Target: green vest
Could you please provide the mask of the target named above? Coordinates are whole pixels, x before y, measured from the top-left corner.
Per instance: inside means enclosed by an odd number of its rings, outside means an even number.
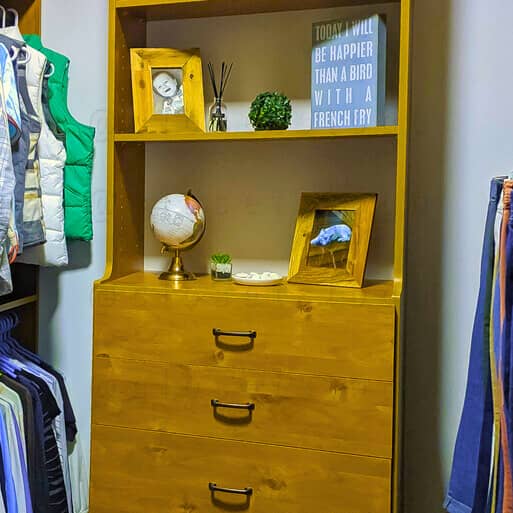
[[[68,70],[70,62],[68,58],[43,46],[39,35],[25,35],[25,40],[30,46],[43,53],[48,60],[55,68],[53,75],[48,79],[50,110],[59,128],[65,135],[65,142],[67,157],[64,173],[64,190],[65,232],[66,236],[71,239],[92,240],[93,236],[91,196],[91,183],[94,154],[94,146],[95,128],[84,125],[75,120],[69,111],[67,103],[68,89]]]

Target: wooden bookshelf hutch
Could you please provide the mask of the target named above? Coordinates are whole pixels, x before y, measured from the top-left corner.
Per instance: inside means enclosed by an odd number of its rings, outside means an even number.
[[[147,22],[376,4],[373,0],[110,0],[108,151],[108,240],[106,276],[95,284],[93,366],[91,512],[96,513],[181,513],[249,510],[255,513],[384,513],[400,509],[401,411],[401,316],[403,301],[409,76],[410,0],[395,1],[400,7],[400,45],[397,125],[363,129],[175,134],[134,133],[129,48],[146,46]],[[280,140],[285,147],[291,139],[320,139],[389,138],[398,152],[395,179],[395,224],[393,280],[367,282],[362,290],[288,284],[274,288],[246,288],[216,283],[206,277],[176,286],[158,280],[158,275],[144,270],[145,185],[146,142],[208,144],[220,141],[251,141],[259,152],[268,140]],[[247,337],[226,339],[213,335],[213,329],[243,330]],[[215,407],[212,399],[248,407],[236,410]]]

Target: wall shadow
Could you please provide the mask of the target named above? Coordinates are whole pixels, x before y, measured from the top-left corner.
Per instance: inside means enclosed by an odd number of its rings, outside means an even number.
[[[72,241],[68,240],[68,249],[69,265],[63,268],[49,267],[40,269],[39,280],[39,292],[40,296],[39,311],[39,330],[38,351],[43,358],[50,363],[58,360],[58,355],[54,354],[56,347],[55,340],[59,338],[59,333],[54,333],[55,324],[51,322],[56,313],[60,300],[59,290],[61,289],[61,275],[66,272],[70,272],[87,268],[91,265],[92,259],[92,253],[91,243],[80,241]]]
[[[451,26],[451,0],[431,0],[427,2],[417,1],[414,10],[412,61],[412,85],[409,169],[408,246],[406,268],[407,276],[404,355],[403,496],[403,510],[407,513],[434,513],[442,511],[445,487],[441,449],[441,393],[442,311],[442,274],[444,211],[444,192],[448,173],[447,164],[448,116],[449,30]]]

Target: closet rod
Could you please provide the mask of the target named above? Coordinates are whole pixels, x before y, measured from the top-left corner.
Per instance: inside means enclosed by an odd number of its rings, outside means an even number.
[[[32,303],[36,303],[38,299],[38,295],[31,295],[33,296],[28,296],[20,299],[8,302],[0,305],[0,313],[8,311]]]

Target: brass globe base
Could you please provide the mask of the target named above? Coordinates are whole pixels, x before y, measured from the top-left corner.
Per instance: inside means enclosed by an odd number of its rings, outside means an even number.
[[[193,273],[185,271],[182,258],[178,249],[172,259],[171,264],[167,272],[163,272],[159,277],[160,280],[175,282],[188,281],[194,280],[197,278]]]

